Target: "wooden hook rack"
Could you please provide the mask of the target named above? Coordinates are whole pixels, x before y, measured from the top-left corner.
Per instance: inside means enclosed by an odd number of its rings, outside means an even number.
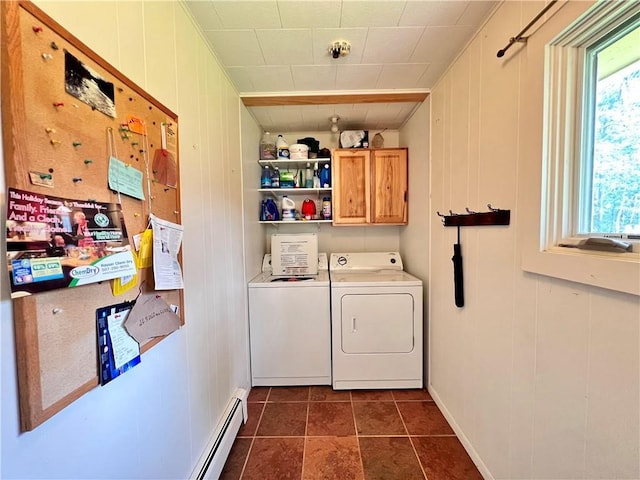
[[[448,215],[441,214],[440,211],[436,212],[438,216],[442,218],[443,225],[446,227],[451,226],[485,226],[510,225],[510,210],[497,209],[488,204],[489,211],[485,212],[475,212],[466,207],[466,213],[462,214],[455,213],[450,210]]]

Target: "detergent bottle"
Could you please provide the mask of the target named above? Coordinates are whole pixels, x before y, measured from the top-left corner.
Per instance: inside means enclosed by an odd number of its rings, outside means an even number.
[[[271,175],[271,170],[269,165],[265,165],[262,171],[261,180],[261,188],[271,188],[272,184]]]
[[[320,175],[320,182],[321,188],[330,188],[331,186],[331,175],[330,168],[329,164],[325,164],[321,170]]]
[[[282,197],[282,221],[295,221],[295,202],[286,195]]]
[[[279,134],[276,142],[277,154],[277,159],[289,159],[290,157],[289,146],[288,142],[284,139],[283,135]]]
[[[313,174],[311,168],[310,162],[306,162],[305,177],[305,182],[304,187],[307,188],[313,188]]]
[[[280,188],[280,174],[279,167],[275,166],[273,171],[271,175],[271,188]]]

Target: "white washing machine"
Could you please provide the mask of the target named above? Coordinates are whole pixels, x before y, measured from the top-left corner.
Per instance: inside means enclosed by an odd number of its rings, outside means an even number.
[[[314,385],[331,385],[330,289],[327,254],[322,252],[318,256],[318,275],[288,276],[273,276],[271,269],[271,255],[267,254],[263,262],[263,272],[248,283],[252,386]]]
[[[366,253],[333,253],[330,259],[331,297],[333,389],[401,388],[421,388],[423,384],[423,302],[422,281],[404,271],[400,254],[396,252],[370,252]]]

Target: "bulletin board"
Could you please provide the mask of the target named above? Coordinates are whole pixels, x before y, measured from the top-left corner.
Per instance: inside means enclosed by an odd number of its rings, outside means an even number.
[[[178,120],[176,115],[111,66],[31,2],[2,2],[2,123],[7,187],[60,197],[121,204],[129,242],[133,245],[132,236],[147,229],[150,214],[180,225],[180,189],[178,161]],[[155,290],[152,268],[140,270],[137,287],[119,296],[113,295],[109,281],[79,287],[46,291],[13,299],[21,426],[22,431],[32,430],[84,394],[99,385],[96,334],[96,309],[135,299],[139,294]],[[143,173],[144,201],[114,191],[108,186],[108,168],[111,155]],[[104,91],[111,101],[80,99],[68,92],[70,59],[107,86]],[[166,302],[179,308],[180,322],[184,325],[183,295],[180,289],[156,291]],[[159,152],[173,162],[168,169],[157,170],[154,161]],[[142,353],[163,339],[157,336],[140,347]]]

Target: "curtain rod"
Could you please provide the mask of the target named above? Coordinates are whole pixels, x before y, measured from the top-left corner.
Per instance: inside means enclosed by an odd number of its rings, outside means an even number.
[[[551,0],[535,17],[515,36],[510,38],[508,44],[502,49],[498,50],[497,55],[498,58],[503,57],[506,52],[513,44],[517,42],[526,43],[528,38],[522,35],[537,22],[558,0]]]

